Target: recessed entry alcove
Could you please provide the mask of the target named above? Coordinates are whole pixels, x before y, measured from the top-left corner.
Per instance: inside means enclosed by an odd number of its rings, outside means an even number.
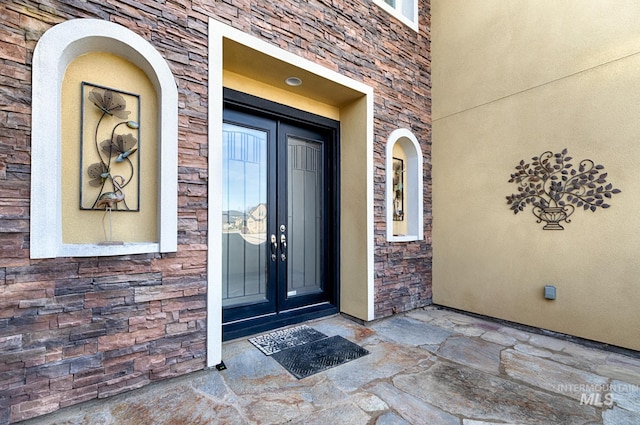
[[[223,293],[222,289],[223,227],[223,135],[224,89],[230,89],[301,111],[302,116],[307,113],[339,122],[340,145],[335,166],[339,177],[339,201],[335,213],[339,222],[337,248],[339,289],[337,306],[340,311],[362,320],[373,320],[373,91],[370,87],[255,37],[211,19],[209,29],[210,52],[209,87],[209,228],[208,285],[208,363],[211,367],[221,361]]]

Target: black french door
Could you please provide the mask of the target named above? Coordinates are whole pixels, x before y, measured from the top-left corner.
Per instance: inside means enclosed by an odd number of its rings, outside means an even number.
[[[225,340],[337,312],[338,207],[337,174],[338,124],[334,121],[226,89],[223,130],[223,207],[222,252],[223,332]]]

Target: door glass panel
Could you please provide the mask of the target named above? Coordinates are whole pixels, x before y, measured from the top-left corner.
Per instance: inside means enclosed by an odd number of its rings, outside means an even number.
[[[223,127],[223,180],[222,277],[223,307],[266,301],[268,272],[267,267],[266,235],[267,223],[267,132],[225,123]]]
[[[287,195],[288,203],[288,236],[287,293],[288,297],[303,295],[322,290],[321,273],[323,204],[322,143],[292,137],[288,137]]]

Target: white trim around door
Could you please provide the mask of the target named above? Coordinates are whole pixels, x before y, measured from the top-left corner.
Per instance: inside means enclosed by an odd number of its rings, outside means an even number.
[[[299,70],[321,78],[334,87],[347,90],[353,93],[353,101],[346,104],[337,105],[340,111],[341,133],[341,186],[342,196],[340,217],[341,223],[341,266],[340,311],[362,320],[369,321],[374,319],[374,305],[373,168],[373,91],[371,87],[288,52],[273,45],[215,20],[209,20],[209,100],[208,215],[208,256],[207,260],[208,288],[207,315],[207,366],[212,367],[222,362],[222,275],[221,271],[222,247],[222,145],[224,52],[225,39],[269,57],[292,71]],[[263,80],[260,84],[269,84]]]

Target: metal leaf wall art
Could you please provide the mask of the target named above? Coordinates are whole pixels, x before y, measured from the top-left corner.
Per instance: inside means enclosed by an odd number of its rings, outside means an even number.
[[[404,221],[404,177],[405,171],[403,159],[393,157],[393,221]]]
[[[527,163],[523,160],[515,167],[516,172],[512,174],[509,182],[517,185],[519,192],[506,197],[510,209],[516,214],[524,210],[528,205],[532,205],[532,211],[538,223],[545,222],[544,230],[563,230],[562,222],[570,223],[569,217],[577,210],[582,210],[594,212],[601,208],[611,207],[606,201],[621,191],[606,181],[608,174],[604,171],[604,167],[589,159],[584,159],[574,166],[567,150],[567,148],[558,153],[547,151],[538,156],[533,157],[531,162]]]
[[[140,167],[139,152],[140,128],[139,124],[140,110],[140,96],[135,94],[83,82],[82,87],[80,202],[80,210],[101,210],[106,212],[103,218],[103,227],[105,231],[105,240],[111,241],[112,218],[110,214],[114,211],[139,211],[140,187]],[[109,237],[107,233],[104,218],[109,212]]]

